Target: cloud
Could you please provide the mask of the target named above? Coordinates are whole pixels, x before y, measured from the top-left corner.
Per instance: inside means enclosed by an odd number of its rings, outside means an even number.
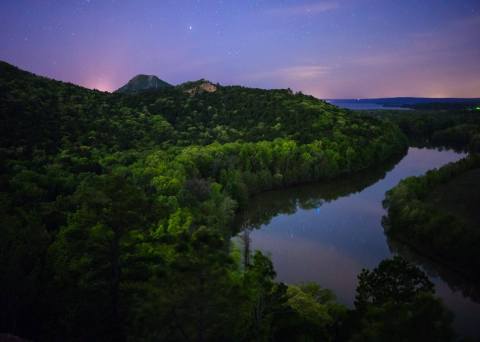
[[[284,16],[293,16],[310,15],[314,15],[325,12],[337,9],[340,5],[336,2],[330,1],[322,1],[318,2],[314,2],[300,5],[275,8],[268,10],[269,14],[273,15]]]
[[[315,79],[320,76],[324,75],[330,71],[330,67],[326,66],[315,65],[311,66],[295,66],[286,68],[282,68],[277,70],[277,74],[287,79],[298,80]]]
[[[257,73],[251,76],[256,79],[271,79],[291,81],[297,81],[314,80],[330,72],[331,68],[329,66],[317,65],[299,65],[295,66],[280,68],[274,70]]]
[[[441,27],[434,29],[412,30],[394,44],[379,45],[373,49],[367,46],[351,49],[346,46],[341,56],[330,54],[323,55],[321,60],[307,59],[299,59],[291,65],[270,66],[246,76],[245,81],[255,86],[270,87],[286,87],[322,98],[350,98],[404,96],[448,97],[478,97],[480,93],[480,65],[477,61],[480,57],[480,46],[476,43],[480,37],[480,15],[474,15],[447,22]]]

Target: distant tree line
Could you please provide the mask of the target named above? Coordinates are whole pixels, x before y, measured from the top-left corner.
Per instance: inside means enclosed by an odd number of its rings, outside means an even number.
[[[401,111],[390,111],[384,110],[365,112],[368,116],[375,117],[381,119],[386,119],[398,125],[403,132],[409,139],[411,144],[422,146],[431,146],[451,148],[458,150],[480,152],[480,111],[475,109],[467,108],[453,104],[453,108],[447,103],[440,103],[434,106],[420,105],[419,110]]]

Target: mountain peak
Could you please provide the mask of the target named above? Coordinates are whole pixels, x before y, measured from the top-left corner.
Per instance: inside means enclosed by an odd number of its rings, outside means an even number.
[[[140,74],[133,78],[125,85],[117,90],[116,92],[121,93],[136,93],[158,89],[169,87],[173,86],[154,75],[150,75]]]

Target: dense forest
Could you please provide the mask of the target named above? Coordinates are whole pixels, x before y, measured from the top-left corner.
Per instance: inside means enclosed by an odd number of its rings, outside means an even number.
[[[476,248],[480,243],[480,219],[478,215],[479,187],[480,156],[476,154],[471,155],[455,163],[448,164],[439,169],[430,171],[426,175],[419,177],[411,177],[403,180],[394,188],[388,192],[384,203],[388,210],[385,226],[388,235],[413,247],[422,254],[447,265],[475,282],[480,282],[477,271],[480,266],[480,256]]]
[[[409,139],[411,144],[419,146],[432,146],[450,148],[466,151],[480,152],[480,110],[460,103],[439,103],[435,104],[425,104],[414,106],[415,110],[406,111],[382,110],[365,112],[367,115],[381,119],[386,119],[394,123],[400,127],[403,132]]]
[[[332,292],[315,284],[286,285],[275,281],[275,272],[269,258],[257,252],[244,264],[230,241],[234,230],[233,217],[255,193],[307,182],[327,180],[369,169],[403,154],[408,144],[405,136],[393,123],[345,111],[309,96],[287,90],[267,90],[215,85],[214,91],[203,91],[206,80],[134,94],[99,92],[33,75],[2,62],[0,66],[0,221],[0,331],[39,341],[61,340],[134,341],[251,341],[382,340],[387,336],[402,342],[419,336],[425,341],[451,341],[451,317],[434,294],[432,285],[421,271],[399,258],[384,261],[376,269],[360,273],[355,308],[349,309],[337,303]]]

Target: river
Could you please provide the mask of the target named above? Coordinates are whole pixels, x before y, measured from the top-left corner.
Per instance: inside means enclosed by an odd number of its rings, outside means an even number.
[[[340,302],[352,307],[357,283],[357,276],[363,268],[374,269],[382,260],[399,254],[418,265],[426,272],[435,285],[437,294],[455,315],[454,326],[458,333],[480,338],[480,300],[479,289],[447,271],[410,251],[406,247],[387,239],[382,226],[382,218],[386,213],[382,205],[386,192],[397,184],[400,180],[410,176],[418,176],[429,170],[460,159],[466,155],[449,150],[423,149],[411,147],[403,158],[383,167],[352,176],[345,179],[316,184],[309,184],[284,190],[267,192],[253,198],[246,209],[237,216],[237,225],[242,231],[240,236],[249,238],[251,250],[259,250],[271,256],[277,275],[277,280],[287,283],[317,282],[323,287],[334,290]]]

